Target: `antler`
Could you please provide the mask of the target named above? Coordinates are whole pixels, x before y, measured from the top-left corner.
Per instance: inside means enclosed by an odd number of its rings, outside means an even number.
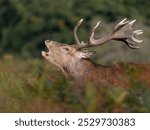
[[[133,23],[137,20],[130,21],[126,21],[126,17],[125,19],[123,19],[120,23],[116,25],[112,32],[111,34],[110,32],[110,34],[99,39],[94,39],[94,35],[95,31],[99,25],[100,23],[100,21],[99,21],[89,34],[88,43],[81,42],[81,44],[77,36],[76,32],[79,27],[83,21],[83,19],[80,20],[77,24],[74,29],[74,37],[77,45],[75,46],[78,48],[84,48],[92,46],[97,46],[105,43],[111,40],[117,40],[122,41],[127,44],[130,48],[134,49],[141,48],[138,46],[136,46],[136,43],[141,43],[142,41],[143,40],[139,40],[134,37],[143,33],[143,31],[141,30],[130,31],[132,30],[132,27]]]
[[[77,45],[80,45],[81,44],[77,36],[77,31],[79,27],[83,21],[83,19],[81,19],[76,25],[73,30],[73,35]]]
[[[89,45],[87,44],[89,43],[86,43],[82,42],[84,41],[80,42],[77,35],[77,31],[80,25],[82,24],[83,20],[82,18],[76,25],[73,30],[73,36],[77,45],[75,46],[78,48],[83,48]]]

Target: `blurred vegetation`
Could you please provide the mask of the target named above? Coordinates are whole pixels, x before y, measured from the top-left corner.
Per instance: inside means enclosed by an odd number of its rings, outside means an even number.
[[[102,0],[60,0],[57,2],[54,0],[1,0],[0,3],[0,51],[1,55],[5,53],[12,52],[20,55],[20,54],[26,57],[30,56],[34,56],[39,57],[40,53],[39,52],[44,46],[43,41],[46,39],[50,39],[58,41],[63,43],[67,43],[71,44],[75,42],[74,41],[72,35],[72,29],[79,19],[84,18],[86,22],[82,26],[79,32],[79,36],[81,40],[87,40],[88,33],[97,21],[101,20],[103,21],[102,26],[101,32],[110,32],[112,28],[109,24],[115,22],[116,25],[119,20],[121,20],[126,17],[130,19],[137,19],[138,23],[143,25],[138,25],[141,29],[145,28],[140,26],[150,27],[150,10],[149,12],[150,0],[114,0],[110,1]],[[148,28],[146,32],[144,30],[145,36],[150,37],[150,32]],[[145,57],[145,51],[140,55]],[[144,49],[147,47],[146,44]],[[103,53],[104,51],[99,50]],[[115,48],[120,49],[115,46]],[[142,55],[144,52],[144,56]]]
[[[139,81],[133,80],[133,82],[130,86],[126,88],[122,88],[117,86],[111,88],[106,86],[102,86],[98,89],[91,84],[87,84],[87,86],[80,87],[71,82],[66,80],[64,76],[52,65],[50,65],[38,59],[29,59],[25,61],[22,59],[17,59],[11,55],[5,55],[0,61],[0,112],[150,112],[150,88],[143,83]],[[134,78],[133,75],[131,75],[131,78]]]
[[[75,85],[71,82],[66,80],[64,76],[52,65],[40,59],[41,55],[40,51],[45,48],[44,40],[49,39],[64,43],[73,44],[74,40],[72,36],[72,32],[74,25],[82,18],[86,19],[78,33],[80,39],[86,41],[88,36],[88,33],[98,20],[102,21],[100,29],[97,32],[97,38],[111,31],[113,26],[126,17],[131,20],[133,19],[137,19],[135,28],[144,30],[144,35],[140,38],[144,41],[141,46],[141,49],[132,51],[124,44],[112,44],[108,43],[108,44],[100,47],[94,48],[97,52],[97,54],[94,60],[98,62],[106,64],[118,61],[128,62],[127,61],[150,62],[150,47],[149,43],[150,39],[150,0],[61,0],[57,1],[53,0],[0,0],[0,112],[150,112],[150,90],[145,84],[134,80],[132,86],[126,89],[117,87],[116,88],[102,87],[98,91],[92,84],[88,84],[84,89],[84,93],[82,94],[79,87]],[[134,79],[133,74],[130,79]]]

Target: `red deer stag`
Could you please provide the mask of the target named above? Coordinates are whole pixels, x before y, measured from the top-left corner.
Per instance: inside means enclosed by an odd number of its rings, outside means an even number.
[[[76,82],[81,84],[84,83],[91,82],[98,85],[102,85],[107,84],[115,86],[115,85],[124,86],[128,84],[128,73],[125,69],[124,67],[133,66],[131,67],[136,68],[137,65],[133,64],[129,64],[124,66],[123,64],[118,64],[110,66],[105,66],[99,65],[95,63],[90,59],[95,53],[94,51],[84,50],[81,49],[86,48],[93,46],[98,46],[103,44],[111,40],[116,40],[124,42],[129,47],[133,49],[139,48],[140,47],[136,44],[142,42],[142,40],[139,40],[135,38],[138,35],[142,34],[143,32],[142,30],[138,30],[132,31],[132,27],[133,23],[137,20],[129,21],[125,20],[127,19],[122,20],[119,24],[117,24],[111,33],[99,39],[95,39],[94,37],[94,33],[97,28],[99,25],[100,21],[99,21],[89,34],[88,42],[87,43],[81,42],[79,40],[76,33],[79,27],[83,21],[83,19],[81,19],[74,28],[73,33],[74,38],[76,43],[75,45],[70,45],[59,43],[55,41],[45,40],[45,44],[49,51],[48,52],[42,51],[42,56],[44,57],[50,62],[60,68],[65,75],[70,79],[72,79]],[[150,77],[150,72],[149,74],[150,67],[146,65],[138,65],[142,68],[141,70],[143,71],[138,74],[135,78],[142,80],[150,85],[150,81],[149,81],[148,77]]]

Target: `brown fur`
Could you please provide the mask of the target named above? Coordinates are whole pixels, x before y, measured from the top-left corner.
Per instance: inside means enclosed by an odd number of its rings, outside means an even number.
[[[148,64],[136,64],[132,63],[124,64],[122,63],[118,64],[114,64],[111,66],[104,66],[93,63],[91,59],[90,58],[94,53],[90,51],[84,51],[78,50],[75,46],[60,44],[56,42],[52,41],[46,44],[46,45],[49,50],[49,52],[44,52],[43,50],[42,54],[47,60],[55,65],[60,68],[65,75],[70,79],[74,80],[77,84],[83,84],[92,83],[97,86],[109,86],[113,87],[114,86],[118,86],[125,87],[130,86],[130,83],[134,81],[139,81],[143,82],[148,86],[150,86],[150,65]]]

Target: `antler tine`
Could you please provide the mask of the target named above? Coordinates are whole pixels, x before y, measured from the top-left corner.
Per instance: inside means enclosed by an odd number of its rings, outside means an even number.
[[[130,31],[130,33],[126,31],[133,30],[132,29],[132,26],[136,20],[128,21],[124,22],[126,20],[125,18],[123,22],[124,23],[120,24],[121,22],[115,27],[112,33],[113,38],[114,40],[118,40],[122,41],[127,44],[130,48],[135,49],[140,48],[139,46],[135,46],[136,43],[141,43],[142,41],[143,40],[136,39],[135,36],[140,35],[144,32],[141,30],[136,30],[132,32]]]
[[[81,19],[76,25],[73,30],[73,35],[77,45],[80,45],[81,44],[79,40],[77,35],[77,31],[79,27],[83,21],[83,19]]]
[[[127,18],[124,19],[115,26],[114,30],[120,29],[121,27],[129,23],[131,21],[126,21]]]
[[[94,33],[95,31],[98,27],[100,23],[100,21],[98,22],[97,23],[89,34],[88,43],[81,42],[81,44],[78,44],[76,47],[80,49],[92,46],[94,46],[91,44],[95,42],[91,40],[95,39],[92,37],[94,37]]]
[[[137,46],[133,46],[132,44],[126,43],[128,47],[130,47],[132,49],[139,49],[141,47]]]
[[[93,43],[94,35],[95,31],[98,27],[100,23],[100,21],[98,22],[97,23],[92,30],[89,35],[88,43],[91,44],[89,43]]]
[[[95,39],[93,38],[94,37],[94,33],[96,29],[96,30],[100,23],[100,21],[98,22],[97,23],[89,34],[88,43],[84,43],[83,41],[81,44],[79,44],[76,46],[78,49],[86,48],[87,47],[93,46],[92,43],[94,43],[94,41],[91,40]],[[83,43],[83,44],[82,44]]]
[[[133,31],[131,38],[126,39],[124,41],[129,47],[133,49],[137,49],[141,47],[138,46],[135,46],[136,43],[141,43],[143,40],[136,39],[135,37],[136,35],[140,35],[144,32],[141,30],[137,30]],[[130,39],[131,41],[128,40]]]
[[[137,30],[133,31],[132,35],[133,33],[132,38],[132,40],[138,43],[141,43],[143,41],[141,40],[135,39],[135,36],[143,34],[143,31],[141,30]]]

